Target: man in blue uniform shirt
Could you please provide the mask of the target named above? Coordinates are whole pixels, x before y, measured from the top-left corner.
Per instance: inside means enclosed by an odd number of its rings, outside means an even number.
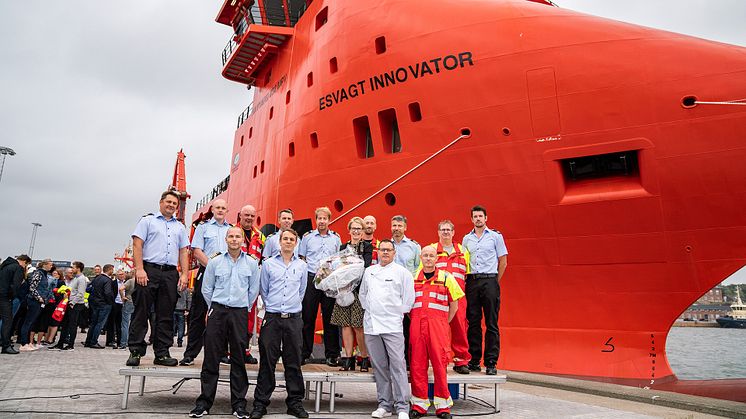
[[[396,254],[394,260],[395,263],[406,268],[414,277],[418,270],[420,262],[421,247],[417,242],[405,236],[407,228],[407,218],[402,215],[395,215],[391,220],[392,242],[394,246]],[[409,314],[405,314],[403,321],[403,331],[405,347],[409,348],[410,320]],[[407,365],[409,365],[410,353],[409,349],[405,350],[405,357]]]
[[[228,247],[225,239],[227,231],[231,225],[224,220],[227,213],[227,205],[224,200],[219,199],[214,201],[211,207],[213,218],[197,226],[191,244],[193,255],[200,265],[197,275],[195,279],[191,306],[189,310],[188,342],[180,365],[186,366],[193,365],[194,361],[202,349],[205,326],[205,317],[207,310],[207,306],[201,292],[204,272],[209,260],[213,255],[226,253]]]
[[[487,214],[485,207],[477,205],[470,210],[474,229],[463,238],[462,245],[470,252],[469,268],[465,289],[467,304],[467,315],[468,325],[467,336],[471,358],[468,367],[471,371],[480,371],[480,361],[482,357],[482,332],[481,328],[482,316],[484,312],[486,330],[484,338],[484,362],[486,369],[486,374],[493,375],[497,374],[496,365],[499,355],[499,338],[498,319],[500,304],[500,287],[499,282],[507,267],[507,250],[503,237],[499,232],[486,228]]]
[[[190,417],[200,417],[208,413],[214,402],[219,376],[220,359],[225,349],[224,341],[228,341],[231,353],[230,361],[231,365],[230,374],[231,404],[234,416],[247,419],[249,415],[246,409],[246,394],[248,390],[248,380],[244,362],[244,352],[248,342],[246,327],[248,319],[248,311],[256,299],[259,292],[260,283],[258,263],[256,259],[242,251],[241,247],[244,242],[244,233],[240,227],[229,227],[224,240],[227,245],[227,252],[213,257],[209,261],[205,270],[201,292],[208,307],[208,316],[205,334],[205,355],[200,377],[201,385],[201,393],[196,402],[196,406],[190,413]]]
[[[328,228],[331,217],[331,211],[326,206],[315,209],[316,229],[305,234],[299,246],[298,252],[308,265],[308,282],[303,302],[303,359],[305,363],[312,356],[315,332],[315,325],[320,304],[324,331],[323,335],[326,363],[331,366],[337,366],[340,352],[339,337],[339,330],[337,326],[331,324],[331,315],[334,307],[335,299],[325,295],[323,291],[316,289],[314,282],[315,275],[322,260],[337,253],[341,245],[341,240],[337,234]]]
[[[279,234],[279,230],[291,228],[294,221],[294,216],[292,210],[288,209],[281,209],[278,214],[278,232],[271,234],[266,238],[264,248],[262,252],[262,260],[275,256],[280,253]],[[297,245],[293,254],[298,255]]]
[[[289,229],[282,229],[278,234],[281,252],[263,262],[260,278],[260,294],[264,302],[266,311],[259,338],[260,366],[254,396],[253,408],[250,418],[259,419],[265,415],[276,384],[275,377],[276,362],[282,356],[287,395],[286,404],[288,408],[287,413],[299,418],[309,418],[302,405],[305,390],[301,368],[302,320],[301,316],[302,302],[307,283],[306,278],[307,264],[293,254],[298,240],[296,231]]]
[[[177,300],[177,290],[183,290],[188,284],[188,238],[184,225],[174,217],[179,201],[178,195],[172,191],[166,191],[161,195],[159,212],[142,217],[132,234],[133,244],[133,254],[136,284],[133,296],[135,310],[131,322],[128,343],[130,351],[130,356],[126,363],[127,367],[139,365],[141,357],[145,355],[147,346],[144,339],[148,328],[148,319],[151,306],[155,308],[156,315],[153,343],[156,365],[176,366],[178,361],[170,356],[169,349],[173,342],[173,314]],[[181,274],[177,271],[177,262],[180,266]]]

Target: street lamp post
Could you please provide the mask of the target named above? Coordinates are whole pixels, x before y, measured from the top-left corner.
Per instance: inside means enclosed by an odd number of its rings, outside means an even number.
[[[4,167],[5,161],[7,155],[13,156],[17,153],[12,149],[7,147],[0,146],[0,155],[2,155],[2,160],[0,164],[0,180],[1,182]]]
[[[37,222],[32,222],[33,227],[31,239],[29,250],[29,257],[33,258],[33,253],[35,242],[38,227],[40,227],[43,225]]]

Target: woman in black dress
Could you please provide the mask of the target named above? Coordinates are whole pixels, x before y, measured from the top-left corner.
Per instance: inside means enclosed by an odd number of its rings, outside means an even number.
[[[362,360],[360,364],[360,371],[367,372],[371,366],[364,340],[363,325],[364,311],[358,298],[359,284],[354,293],[355,300],[350,306],[342,307],[335,303],[331,318],[331,323],[341,328],[345,356],[340,363],[342,371],[355,371],[356,359],[354,355],[354,345],[356,337]],[[348,228],[351,240],[341,245],[340,250],[344,249],[349,246],[354,248],[358,255],[362,257],[366,268],[371,265],[373,250],[372,244],[362,240],[364,224],[360,217],[353,217],[348,224]]]

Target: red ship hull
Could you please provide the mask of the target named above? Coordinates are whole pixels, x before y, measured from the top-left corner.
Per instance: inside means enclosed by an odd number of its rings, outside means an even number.
[[[408,235],[422,243],[435,242],[438,220],[452,219],[459,238],[470,231],[469,208],[478,203],[489,209],[488,225],[503,232],[510,253],[508,270],[502,281],[500,369],[627,380],[653,384],[675,378],[666,358],[666,337],[673,322],[692,302],[746,264],[746,107],[705,105],[694,102],[746,98],[746,49],[604,19],[527,1],[395,1],[367,2],[314,1],[257,74],[253,113],[237,128],[233,148],[229,189],[220,196],[228,199],[232,220],[242,205],[253,203],[263,224],[273,223],[278,209],[292,207],[298,220],[310,220],[316,207],[329,205],[335,216],[346,215],[332,226],[346,238],[345,225],[350,216],[373,214],[379,219],[379,237],[387,236],[387,219],[398,213],[410,217]],[[569,162],[589,156],[605,156],[623,153],[635,159],[636,171],[577,180],[568,175]],[[344,213],[467,131],[471,134],[348,214]],[[397,152],[391,131],[392,115],[397,119],[401,147]],[[208,205],[199,208],[195,218],[208,210]]]

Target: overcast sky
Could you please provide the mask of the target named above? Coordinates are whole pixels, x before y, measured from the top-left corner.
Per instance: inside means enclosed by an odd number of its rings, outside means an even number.
[[[0,146],[12,147],[18,154],[7,158],[0,186],[0,257],[28,251],[33,221],[43,225],[38,232],[34,256],[65,260],[81,259],[87,264],[112,262],[114,252],[123,250],[140,215],[157,210],[158,195],[169,185],[178,149],[185,148],[188,188],[193,197],[188,204],[189,215],[197,201],[227,174],[237,115],[250,103],[250,93],[240,85],[221,78],[220,53],[231,35],[230,28],[214,22],[221,0],[130,0],[125,2],[24,0],[0,1]],[[746,46],[746,0],[555,0],[562,7],[634,23]],[[746,282],[746,271],[736,281]]]

